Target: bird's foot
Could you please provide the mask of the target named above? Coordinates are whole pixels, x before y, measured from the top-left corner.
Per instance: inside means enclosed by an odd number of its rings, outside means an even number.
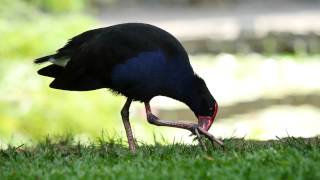
[[[208,139],[209,139],[213,146],[215,142],[216,143],[223,147],[224,145],[224,143],[218,139],[216,138],[211,134],[210,133],[199,126],[197,125],[196,125],[190,130],[192,134],[190,135],[194,135],[197,136],[193,139],[195,140],[197,139],[204,150],[207,151],[207,149],[204,142],[203,143],[202,135],[206,137]]]

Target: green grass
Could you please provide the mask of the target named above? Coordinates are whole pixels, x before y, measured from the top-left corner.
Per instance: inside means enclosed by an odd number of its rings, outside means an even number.
[[[39,143],[33,147],[17,146],[19,147],[11,147],[0,151],[0,179],[320,179],[320,138],[318,137],[308,139],[296,138],[291,137],[275,141],[268,141],[264,142],[252,141],[246,141],[242,139],[225,139],[226,149],[216,147],[210,149],[208,153],[203,152],[199,146],[179,144],[163,145],[158,144],[152,145],[140,145],[136,155],[131,155],[125,146],[123,148],[121,140],[101,140],[96,143],[88,145],[82,145],[78,143],[74,143],[70,138],[61,139],[54,142],[49,139]]]

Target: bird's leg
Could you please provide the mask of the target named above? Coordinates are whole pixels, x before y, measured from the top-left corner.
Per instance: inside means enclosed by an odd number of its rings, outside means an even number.
[[[149,102],[145,102],[145,106],[147,117],[148,122],[155,125],[160,126],[166,126],[180,128],[188,130],[192,132],[192,134],[197,135],[199,140],[200,144],[203,145],[200,134],[206,135],[204,136],[212,141],[210,142],[215,142],[222,146],[223,146],[223,143],[212,135],[203,129],[197,124],[193,123],[180,122],[176,122],[164,120],[160,120],[159,118],[152,114],[152,113]]]
[[[145,103],[145,105],[147,117],[148,122],[155,125],[160,126],[166,126],[179,128],[186,129],[192,131],[196,125],[196,124],[181,122],[176,122],[164,120],[160,120],[159,118],[152,114],[151,110],[150,105],[149,103]]]
[[[135,153],[136,149],[136,147],[132,132],[130,123],[129,118],[129,110],[132,100],[133,99],[128,98],[121,111],[121,114],[122,118],[126,133],[128,141],[130,151],[133,153]]]

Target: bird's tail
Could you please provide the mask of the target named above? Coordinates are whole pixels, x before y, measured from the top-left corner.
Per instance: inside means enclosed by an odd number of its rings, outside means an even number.
[[[51,64],[51,65],[45,67],[39,70],[38,69],[38,74],[45,76],[51,77],[55,78],[56,77],[63,72],[64,69],[65,68],[55,64]],[[34,60],[34,63],[39,64],[50,61],[55,60],[54,57],[55,59],[56,54],[52,55],[50,55],[39,58]]]
[[[53,58],[55,56],[53,55],[49,55],[47,56],[43,56],[45,57],[38,58],[34,60],[34,63],[38,64],[46,62],[50,60],[50,58]]]

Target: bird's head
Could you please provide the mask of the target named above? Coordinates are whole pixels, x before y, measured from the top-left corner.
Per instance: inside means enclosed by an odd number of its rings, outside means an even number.
[[[216,101],[215,101],[211,106],[210,108],[206,107],[207,110],[203,110],[203,113],[200,113],[198,116],[197,114],[198,122],[199,126],[205,130],[208,131],[212,124],[217,114],[218,110],[218,105]]]
[[[203,128],[204,130],[208,131],[212,124],[217,114],[218,110],[218,105],[216,101],[211,94],[206,85],[203,79],[202,80],[199,76],[195,75],[192,85],[188,100],[188,104],[191,109],[197,117],[199,126]]]

